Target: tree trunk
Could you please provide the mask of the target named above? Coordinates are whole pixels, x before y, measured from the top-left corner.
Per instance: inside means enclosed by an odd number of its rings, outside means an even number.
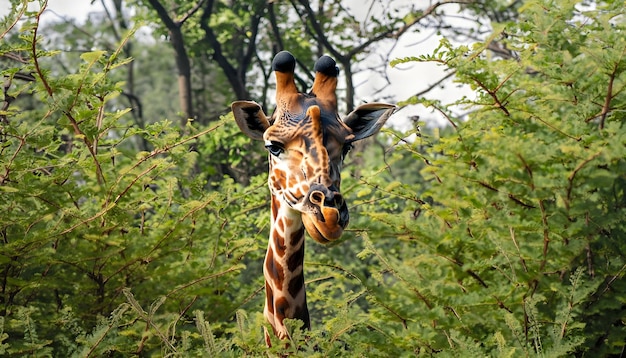
[[[353,80],[353,75],[351,67],[351,63],[350,58],[343,56],[341,64],[343,67],[344,74],[346,79],[346,90],[345,101],[346,109],[345,114],[350,113],[354,108],[354,94],[355,92]]]
[[[185,46],[182,30],[182,26],[187,19],[203,4],[203,0],[199,0],[193,11],[189,11],[183,19],[176,21],[168,14],[168,12],[158,0],[147,0],[157,13],[159,17],[169,31],[170,42],[174,49],[178,75],[179,102],[182,115],[181,123],[184,128],[188,119],[193,118],[193,105],[191,89],[191,67],[189,58]]]
[[[194,118],[192,93],[191,86],[191,68],[190,61],[185,48],[182,32],[180,27],[176,27],[175,29],[170,29],[170,41],[175,51],[175,57],[177,69],[178,82],[179,100],[182,118],[181,119],[181,124],[184,128],[189,118]]]

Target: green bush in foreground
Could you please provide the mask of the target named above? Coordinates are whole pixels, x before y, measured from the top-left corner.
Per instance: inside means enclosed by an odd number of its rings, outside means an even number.
[[[451,118],[455,132],[433,139],[427,167],[421,172],[432,184],[419,195],[431,203],[415,208],[422,214],[415,220],[395,218],[391,226],[410,246],[396,268],[422,298],[422,306],[406,313],[406,317],[428,317],[432,320],[415,319],[416,338],[433,352],[444,350],[506,356],[533,355],[561,356],[569,354],[599,356],[623,353],[626,340],[625,314],[626,184],[626,72],[623,3],[602,1],[587,10],[575,1],[533,1],[522,5],[518,23],[494,24],[494,34],[486,42],[454,48],[445,39],[432,55],[400,61],[436,61],[456,71],[457,81],[470,85],[476,92],[476,99],[459,101],[473,111],[464,122]],[[493,39],[516,53],[511,59],[490,59],[485,49]],[[421,99],[410,100],[432,106],[447,114],[446,107]],[[420,313],[419,309],[439,312],[433,315]],[[411,295],[404,286],[398,291]]]

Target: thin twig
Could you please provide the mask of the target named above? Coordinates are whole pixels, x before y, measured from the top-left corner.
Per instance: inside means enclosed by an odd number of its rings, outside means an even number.
[[[610,75],[609,80],[605,101],[602,108],[601,116],[599,126],[600,129],[604,129],[605,120],[610,110],[610,106],[613,95],[612,95],[614,79],[615,79],[618,67],[618,64],[615,64],[613,71]]]
[[[539,199],[539,206],[541,213],[542,222],[543,230],[543,239],[544,243],[543,248],[543,259],[540,265],[540,269],[543,270],[547,261],[547,256],[550,239],[549,236],[549,230],[547,218],[547,212],[545,208],[543,200]]]
[[[14,28],[16,24],[17,24],[24,14],[27,8],[28,4],[27,2],[23,1],[22,3],[23,5],[19,12],[12,23],[8,26],[2,34],[0,34],[0,39],[4,38],[4,36]]]
[[[583,167],[596,158],[603,152],[600,151],[593,154],[578,165],[576,167],[568,177],[568,183],[566,199],[564,203],[568,211],[569,209],[570,202],[571,200],[571,196],[573,188],[574,179],[577,174]]]
[[[526,263],[523,257],[522,256],[520,248],[517,241],[515,237],[515,232],[513,227],[509,227],[510,235],[516,249],[517,250],[520,261],[525,272],[528,272],[528,267],[527,269]]]

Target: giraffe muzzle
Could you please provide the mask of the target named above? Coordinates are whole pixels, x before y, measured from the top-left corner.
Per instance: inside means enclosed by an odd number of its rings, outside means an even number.
[[[306,210],[303,214],[303,222],[307,231],[312,238],[319,243],[326,244],[339,238],[347,225],[349,220],[349,215],[347,206],[341,194],[333,185],[326,187],[319,184],[314,184],[310,189],[305,204]]]

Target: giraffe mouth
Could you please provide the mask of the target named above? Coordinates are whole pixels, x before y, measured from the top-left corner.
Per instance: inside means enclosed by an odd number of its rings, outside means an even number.
[[[342,234],[349,221],[349,215],[347,206],[340,193],[332,186],[329,189],[321,185],[314,185],[310,189],[305,206],[309,209],[302,214],[303,223],[310,236],[317,242],[324,244],[337,240]]]

